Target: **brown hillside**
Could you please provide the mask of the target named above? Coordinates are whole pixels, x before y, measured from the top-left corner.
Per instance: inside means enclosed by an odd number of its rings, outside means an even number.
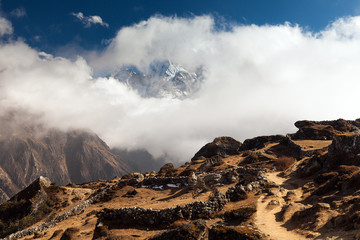
[[[360,136],[357,132],[357,121],[338,120],[334,121],[311,122],[311,129],[323,129],[324,124],[331,130],[325,139],[323,131],[310,131],[315,136],[304,135],[293,140],[290,135],[264,136],[246,140],[243,144],[231,138],[225,137],[218,138],[203,147],[192,160],[177,168],[170,164],[164,165],[158,173],[153,172],[149,174],[134,173],[110,180],[102,180],[62,187],[54,185],[42,188],[48,197],[48,212],[31,226],[18,226],[21,219],[39,215],[30,211],[24,215],[11,219],[19,231],[7,236],[8,239],[191,239],[360,239],[360,160]],[[6,211],[10,205],[7,201],[0,208]],[[296,124],[301,128],[309,125],[307,120],[306,124]]]
[[[33,181],[40,176],[46,176],[58,184],[78,183],[101,179],[99,178],[109,179],[115,176],[120,176],[130,171],[126,163],[117,156],[112,153],[107,145],[95,134],[91,132],[80,130],[65,132],[58,130],[52,129],[38,136],[26,133],[14,134],[0,138],[0,173],[2,173],[0,179],[0,188],[3,193],[2,200],[13,195],[28,185]]]

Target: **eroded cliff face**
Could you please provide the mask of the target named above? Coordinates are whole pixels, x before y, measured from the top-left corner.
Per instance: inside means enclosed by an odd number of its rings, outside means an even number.
[[[89,131],[81,130],[75,130],[66,132],[58,130],[52,129],[38,134],[24,131],[20,133],[9,134],[0,138],[0,193],[2,193],[0,200],[5,200],[28,185],[41,175],[50,177],[52,181],[62,185],[70,183],[78,183],[101,179],[108,179],[128,173],[130,170],[127,164],[116,155],[111,152],[109,147],[95,134]]]

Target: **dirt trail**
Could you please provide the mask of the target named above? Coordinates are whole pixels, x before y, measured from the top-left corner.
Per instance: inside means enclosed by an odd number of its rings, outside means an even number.
[[[277,172],[271,173],[266,174],[267,179],[274,182],[278,185],[283,187],[285,189],[282,191],[278,191],[278,197],[274,196],[270,197],[264,196],[266,195],[260,197],[257,202],[257,211],[256,215],[255,222],[260,231],[268,235],[269,239],[276,240],[302,240],[307,238],[293,231],[289,231],[284,227],[280,226],[284,223],[280,222],[277,222],[275,218],[275,214],[281,211],[281,206],[284,202],[282,196],[286,196],[288,190],[283,183],[286,179],[277,176]],[[280,203],[280,205],[273,205],[272,204],[270,208],[268,205],[271,200],[278,200]]]

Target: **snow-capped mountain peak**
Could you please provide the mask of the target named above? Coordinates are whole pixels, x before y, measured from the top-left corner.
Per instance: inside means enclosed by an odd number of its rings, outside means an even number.
[[[140,73],[130,68],[123,68],[111,74],[110,76],[126,84],[131,88],[137,91],[143,97],[156,97],[161,98],[166,97],[183,99],[189,97],[199,90],[202,80],[202,68],[200,68],[195,72],[189,72],[181,66],[173,63],[170,61],[164,61],[160,62],[151,63],[149,72],[145,73]]]

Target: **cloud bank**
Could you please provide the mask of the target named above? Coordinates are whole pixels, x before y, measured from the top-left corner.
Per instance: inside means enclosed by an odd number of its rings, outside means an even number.
[[[89,128],[96,132],[110,145],[130,149],[146,148],[155,158],[165,154],[171,161],[188,161],[201,146],[218,136],[228,135],[241,140],[259,135],[294,132],[293,122],[300,119],[334,119],[341,118],[354,119],[360,116],[357,106],[360,101],[359,87],[360,63],[360,17],[341,18],[335,21],[322,31],[315,33],[306,31],[300,26],[287,23],[280,25],[233,25],[224,30],[216,28],[215,20],[210,15],[191,18],[169,18],[157,16],[120,30],[105,50],[80,57],[73,61],[38,52],[21,41],[0,44],[0,109],[22,108],[39,115],[50,126],[66,128]],[[124,66],[132,65],[146,72],[151,62],[168,59],[190,70],[203,66],[206,70],[203,86],[196,96],[184,100],[161,98],[141,98],[138,94],[112,78],[94,77]]]
[[[108,27],[109,27],[109,24],[103,21],[101,17],[99,16],[93,15],[95,16],[86,16],[81,12],[77,12],[79,13],[71,13],[71,15],[72,15],[82,22],[85,26],[87,28],[92,27],[90,26],[95,25],[97,24],[101,26]]]

